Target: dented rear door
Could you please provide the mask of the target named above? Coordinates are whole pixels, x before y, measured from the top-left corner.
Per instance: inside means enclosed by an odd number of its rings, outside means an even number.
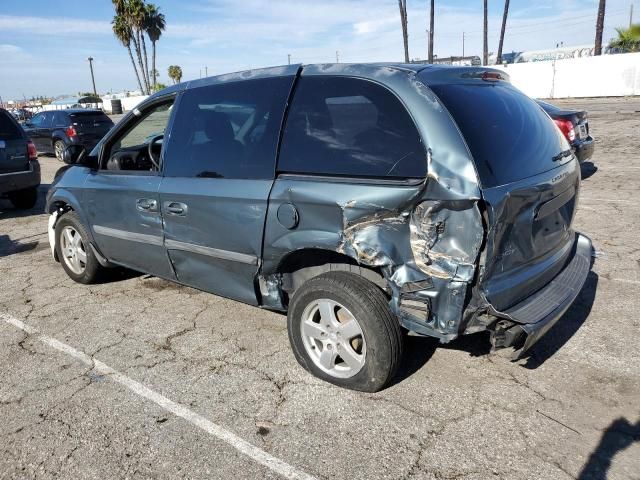
[[[430,86],[447,108],[459,127],[473,157],[480,181],[488,228],[485,251],[480,279],[483,292],[494,307],[499,310],[512,306],[546,285],[566,264],[572,253],[576,237],[572,228],[580,182],[579,166],[566,141],[551,119],[541,110],[535,102],[507,82],[478,80],[474,83],[438,85]]]

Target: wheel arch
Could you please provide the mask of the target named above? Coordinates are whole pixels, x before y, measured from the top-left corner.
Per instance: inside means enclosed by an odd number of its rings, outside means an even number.
[[[369,281],[388,293],[388,288],[386,280],[379,268],[365,266],[359,263],[353,258],[345,254],[331,250],[314,247],[306,247],[289,252],[278,261],[277,266],[273,271],[265,272],[259,276],[259,285],[263,303],[266,306],[286,309],[289,299],[299,287],[307,281],[324,273],[335,271],[343,271],[357,275]]]

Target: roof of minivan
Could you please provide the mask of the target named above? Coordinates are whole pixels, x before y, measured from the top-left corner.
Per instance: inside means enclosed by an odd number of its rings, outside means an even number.
[[[337,63],[315,64],[296,64],[268,67],[222,74],[184,82],[168,87],[153,95],[154,98],[178,91],[229,81],[238,81],[278,76],[295,75],[301,68],[304,74],[305,69],[313,71],[328,71],[332,74],[338,75],[343,74],[353,74],[353,67],[390,68],[420,74],[422,80],[428,81],[432,79],[441,81],[443,77],[454,77],[466,73],[474,73],[490,71],[502,74],[503,79],[508,81],[509,77],[504,71],[490,67],[454,66],[448,65],[382,62],[378,63]]]

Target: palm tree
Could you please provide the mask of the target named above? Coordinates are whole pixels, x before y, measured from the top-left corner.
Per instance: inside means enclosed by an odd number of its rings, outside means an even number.
[[[147,59],[146,44],[144,37],[144,33],[146,18],[146,10],[144,0],[128,0],[127,11],[128,20],[134,33],[133,40],[142,74],[143,79],[146,89],[146,94],[150,94],[150,87],[148,63]]]
[[[483,65],[488,65],[488,0],[484,0],[484,13],[483,36]]]
[[[154,72],[152,80],[154,89],[156,86],[157,81],[156,58],[156,43],[159,39],[166,26],[165,18],[164,14],[160,13],[159,9],[160,8],[153,4],[146,4],[146,15],[145,30],[152,44],[152,64],[151,71]]]
[[[596,32],[595,41],[594,56],[601,55],[602,51],[602,40],[604,25],[604,21],[606,5],[606,0],[600,0],[598,9],[596,25]]]
[[[168,67],[168,76],[172,79],[174,84],[176,84],[180,82],[182,77],[182,71],[180,66],[174,65],[172,65]]]
[[[409,63],[408,37],[408,22],[407,15],[406,0],[398,0],[400,12],[402,29],[403,36],[404,52],[405,63]]]
[[[502,55],[504,38],[508,13],[509,5],[509,0],[505,0],[505,4],[503,13],[503,17],[501,30],[498,49],[497,53],[496,64],[502,64]]]
[[[118,14],[114,16],[112,23],[112,27],[114,34],[123,45],[127,48],[140,90],[144,92],[138,71],[136,66],[131,48],[132,30],[125,19],[122,15]]]
[[[430,17],[429,40],[428,57],[428,61],[430,64],[433,63],[433,51],[434,29],[434,6],[435,0],[431,0]]]
[[[610,47],[619,49],[623,52],[640,52],[640,24],[633,24],[627,29],[616,29],[619,37],[610,43]]]

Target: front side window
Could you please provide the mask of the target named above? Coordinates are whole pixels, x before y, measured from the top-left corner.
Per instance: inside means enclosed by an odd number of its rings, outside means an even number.
[[[278,138],[285,106],[292,82],[291,77],[275,77],[207,86],[186,90],[181,99],[173,126],[171,139],[166,156],[165,176],[180,177],[259,179],[273,178]]]
[[[141,116],[134,121],[107,143],[103,156],[102,169],[114,171],[146,171],[157,172],[161,170],[160,161],[163,149],[163,140],[173,107],[174,99],[171,99],[143,110]]]
[[[287,119],[278,165],[278,172],[371,177],[410,178],[423,178],[426,174],[426,155],[420,136],[409,114],[399,100],[385,87],[363,79],[319,76],[315,77],[301,77]]]
[[[39,113],[34,116],[28,123],[31,126],[38,127],[42,127],[45,119],[45,113]]]

